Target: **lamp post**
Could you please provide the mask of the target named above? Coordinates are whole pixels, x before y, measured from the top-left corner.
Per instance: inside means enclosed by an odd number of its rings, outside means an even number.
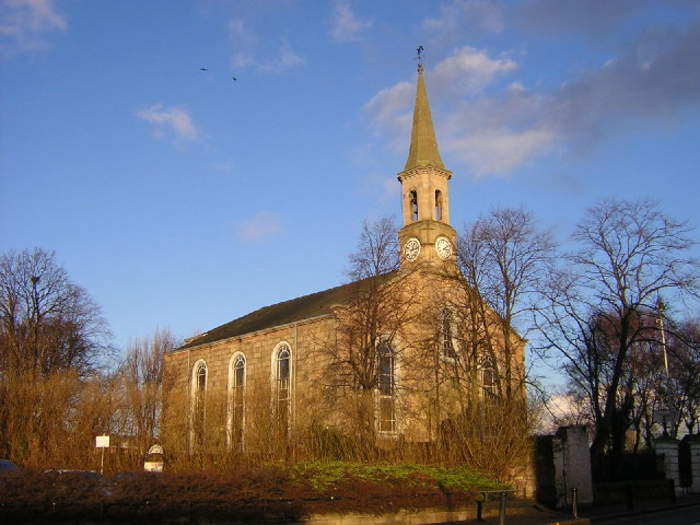
[[[660,296],[659,296],[656,302],[657,317],[656,321],[660,331],[662,347],[664,362],[664,366],[667,379],[669,378],[669,371],[667,354],[666,343],[665,331],[664,318],[665,310],[666,306]]]
[[[666,306],[659,295],[656,302],[656,310],[657,312],[656,323],[661,335],[661,341],[666,379],[666,394],[665,405],[662,416],[663,435],[667,436],[667,417],[670,411],[668,399],[669,381],[670,377],[666,344],[665,329],[664,318]]]

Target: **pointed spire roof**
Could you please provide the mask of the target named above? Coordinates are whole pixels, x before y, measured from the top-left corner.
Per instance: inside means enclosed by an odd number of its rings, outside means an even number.
[[[416,96],[409,153],[404,169],[406,171],[421,166],[431,166],[444,170],[445,168],[439,153],[433,125],[429,103],[425,84],[422,63],[418,68],[418,74]]]

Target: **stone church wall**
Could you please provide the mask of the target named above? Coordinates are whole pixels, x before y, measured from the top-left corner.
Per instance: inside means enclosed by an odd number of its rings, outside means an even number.
[[[201,360],[206,363],[207,371],[205,400],[208,441],[210,447],[223,449],[230,448],[229,397],[229,370],[232,357],[239,352],[246,357],[244,443],[247,453],[258,448],[274,449],[269,441],[275,439],[275,422],[271,391],[273,379],[273,353],[278,344],[285,342],[290,346],[292,357],[292,387],[291,418],[288,437],[297,438],[310,426],[335,429],[346,434],[357,433],[357,396],[352,394],[331,396],[328,354],[322,350],[338,343],[338,327],[343,318],[342,307],[336,314],[298,322],[174,352],[166,356],[166,372],[173,379],[170,385],[171,399],[177,399],[166,412],[167,420],[185,442],[192,442],[191,426],[193,375],[196,364]],[[438,438],[440,422],[464,409],[465,385],[456,388],[450,377],[450,361],[440,358],[435,362],[435,347],[440,344],[435,335],[436,318],[445,304],[464,305],[463,289],[455,285],[453,277],[440,272],[427,275],[417,272],[406,279],[406,316],[411,321],[401,328],[394,343],[398,350],[396,370],[396,432],[380,433],[379,437],[390,442],[400,439],[404,442],[435,443]],[[463,380],[472,385],[472,395],[480,396],[480,376],[475,363],[474,376]],[[517,377],[522,365],[522,343],[514,340],[516,351],[514,367]],[[441,385],[436,391],[435,384]]]

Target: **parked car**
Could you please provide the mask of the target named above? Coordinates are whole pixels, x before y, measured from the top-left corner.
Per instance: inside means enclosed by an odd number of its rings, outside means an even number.
[[[83,480],[98,480],[103,477],[97,472],[93,470],[64,469],[48,469],[43,472],[44,475],[50,476],[54,476],[58,479]]]
[[[19,473],[20,469],[11,461],[7,459],[0,459],[0,474],[15,473]]]

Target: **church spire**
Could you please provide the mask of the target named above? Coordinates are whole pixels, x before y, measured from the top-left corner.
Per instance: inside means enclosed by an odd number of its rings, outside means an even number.
[[[423,65],[419,61],[416,95],[409,153],[404,169],[406,171],[417,167],[430,166],[444,170],[445,168],[438,150],[424,78]]]
[[[454,262],[454,245],[457,232],[450,226],[448,184],[452,173],[445,168],[438,150],[425,84],[422,62],[422,46],[418,46],[418,68],[416,96],[409,153],[404,170],[397,175],[402,187],[402,202],[403,226],[399,232],[399,237],[403,253],[402,264],[412,264],[417,261],[441,264]]]

